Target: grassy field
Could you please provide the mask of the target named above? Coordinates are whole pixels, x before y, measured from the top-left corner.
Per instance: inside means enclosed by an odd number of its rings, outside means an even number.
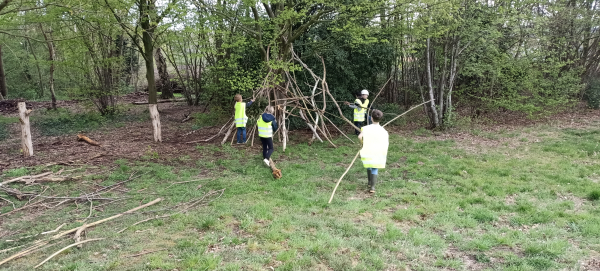
[[[145,174],[125,185],[127,192],[115,191],[104,196],[128,198],[95,210],[87,221],[92,222],[132,208],[160,197],[165,201],[136,213],[119,218],[88,230],[85,238],[107,238],[101,241],[87,243],[80,249],[69,249],[42,266],[39,270],[441,270],[546,270],[600,268],[593,260],[600,258],[600,190],[599,179],[600,129],[561,129],[549,126],[538,126],[507,133],[487,133],[473,130],[471,135],[488,143],[476,148],[466,140],[438,140],[425,130],[406,138],[392,134],[387,168],[380,172],[376,195],[366,193],[366,171],[358,161],[340,185],[332,204],[327,203],[333,187],[360,146],[341,139],[336,140],[337,150],[325,144],[292,144],[284,154],[278,146],[273,157],[285,176],[274,181],[256,150],[245,147],[197,146],[195,150],[206,154],[206,159],[195,161],[196,166],[165,166],[160,164],[161,154],[150,150],[139,161],[117,160],[112,168],[78,182],[50,184],[50,194],[77,196],[95,183],[109,185],[128,179],[133,174]],[[65,222],[68,229],[81,225],[90,213],[89,203],[78,203],[33,214],[25,212],[1,218],[1,232],[19,232],[0,241],[0,250],[31,243],[40,237],[25,238],[12,243],[8,241],[50,230]],[[158,215],[173,213],[178,209],[163,209],[224,188],[222,197],[212,197],[209,204],[166,218],[153,220],[118,231],[138,221]],[[55,246],[13,261],[0,267],[6,270],[27,270],[73,240],[66,240]],[[46,171],[41,168],[22,168],[5,172],[4,179]],[[25,191],[41,189],[16,184],[11,186]],[[0,258],[6,258],[18,250],[1,253]],[[12,206],[3,204],[2,213],[12,210]],[[129,258],[136,253],[159,251]],[[187,163],[190,158],[184,155],[178,159]],[[26,203],[13,200],[18,207]],[[201,180],[196,182],[172,184],[192,180]],[[0,197],[11,198],[1,192]]]

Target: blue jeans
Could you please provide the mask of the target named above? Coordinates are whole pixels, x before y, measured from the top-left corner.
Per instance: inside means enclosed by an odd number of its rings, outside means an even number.
[[[246,128],[244,127],[238,127],[237,130],[237,143],[245,143],[246,141]]]
[[[378,169],[376,168],[367,168],[368,172],[369,170],[371,174],[374,175],[378,175]]]

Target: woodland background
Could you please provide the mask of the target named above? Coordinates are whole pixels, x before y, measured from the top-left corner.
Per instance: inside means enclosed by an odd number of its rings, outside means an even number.
[[[300,82],[310,77],[307,71],[291,60],[292,49],[316,74],[326,69],[328,87],[337,100],[352,100],[354,92],[364,88],[375,92],[391,77],[376,107],[385,111],[400,111],[430,99],[435,100],[426,108],[431,127],[448,127],[454,125],[456,109],[464,109],[468,114],[477,115],[481,112],[514,111],[529,115],[550,114],[586,101],[591,108],[599,108],[600,86],[596,79],[599,70],[600,50],[598,43],[598,0],[544,1],[540,0],[494,1],[430,0],[420,1],[378,1],[364,0],[342,1],[259,1],[145,0],[132,1],[4,0],[0,2],[0,92],[5,99],[23,98],[28,100],[85,99],[104,116],[119,112],[116,97],[137,90],[149,91],[149,103],[157,102],[157,94],[163,99],[180,92],[189,105],[207,106],[217,113],[229,108],[234,94],[241,93],[246,99],[261,85],[269,70],[291,71]],[[300,85],[308,94],[312,86]]]

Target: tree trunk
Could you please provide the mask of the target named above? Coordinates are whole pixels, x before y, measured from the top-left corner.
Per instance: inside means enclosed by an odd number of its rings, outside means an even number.
[[[434,95],[434,90],[432,84],[431,66],[430,51],[430,40],[428,37],[427,42],[426,52],[427,56],[427,77],[428,77],[427,81],[429,90],[430,105],[431,115],[432,113],[431,119],[433,123],[433,128],[437,128],[439,124],[437,111],[436,109]]]
[[[32,46],[29,38],[27,38],[27,42],[31,51],[32,55],[33,56],[35,61],[38,74],[39,86],[38,97],[41,98],[43,97],[44,93],[44,89],[42,77],[41,70],[38,60],[33,47]]]
[[[444,47],[443,58],[444,58],[444,62],[442,74],[440,77],[439,85],[439,93],[438,100],[439,98],[438,114],[440,123],[443,125],[445,108],[444,110],[444,95],[447,71],[448,57],[447,59],[448,49],[448,45],[449,41],[446,40]],[[449,39],[449,37],[446,38]]]
[[[453,47],[453,51],[451,63],[451,67],[450,74],[448,92],[447,97],[446,114],[450,115],[452,110],[453,110],[452,99],[452,93],[457,71],[457,64],[459,55],[460,41],[459,39],[456,44]]]
[[[32,138],[31,135],[29,117],[31,110],[27,110],[25,102],[19,102],[18,105],[20,121],[22,134],[21,138],[22,140],[22,145],[23,155],[26,157],[33,156]]]
[[[54,65],[55,53],[54,46],[50,35],[50,39],[48,36],[44,31],[42,24],[40,22],[39,26],[42,33],[46,41],[49,53],[50,68],[49,75],[49,85],[51,94],[52,104],[52,108],[56,110],[56,98],[54,88],[54,79],[53,74],[54,76],[55,63]]]
[[[154,57],[160,80],[159,86],[161,90],[161,98],[166,99],[174,97],[169,78],[169,75],[167,69],[167,65],[166,60],[162,52],[161,48],[157,48],[155,52]]]
[[[2,51],[2,47],[0,44],[0,99],[4,99],[4,97],[7,97],[7,92],[6,79],[4,71],[3,62]]]
[[[154,30],[149,17],[149,13],[152,7],[151,6],[153,3],[146,1],[138,2],[140,13],[141,26],[143,30],[142,39],[144,50],[143,54],[146,68],[146,77],[148,85],[148,99],[151,117],[153,123],[154,133],[154,138],[155,142],[161,142],[161,133],[160,118],[157,106],[157,93],[154,74],[154,60],[153,56],[154,48],[152,35]]]
[[[156,142],[160,142],[162,141],[161,134],[161,127],[159,114],[157,106],[157,104],[150,104],[149,107],[150,114],[151,116],[154,133],[154,141]]]

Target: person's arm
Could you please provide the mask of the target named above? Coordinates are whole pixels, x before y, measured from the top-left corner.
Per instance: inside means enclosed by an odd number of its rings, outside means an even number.
[[[253,99],[245,105],[247,106],[245,107],[248,107],[252,105],[254,101]]]

